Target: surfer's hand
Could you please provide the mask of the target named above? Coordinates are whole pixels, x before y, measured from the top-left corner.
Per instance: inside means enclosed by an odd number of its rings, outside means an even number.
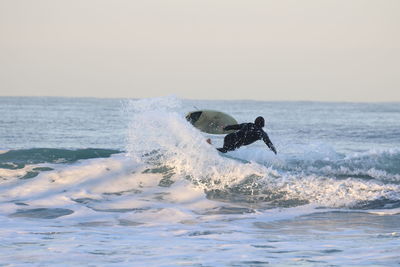
[[[277,152],[274,146],[272,145],[270,149],[275,153],[276,156]]]

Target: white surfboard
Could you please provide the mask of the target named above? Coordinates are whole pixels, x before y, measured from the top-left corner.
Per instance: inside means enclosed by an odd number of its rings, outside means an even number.
[[[238,124],[238,122],[231,116],[225,113],[219,111],[211,110],[200,110],[196,111],[190,112],[186,115],[186,119],[195,127],[201,131],[206,133],[215,134],[228,134],[234,131],[224,131],[223,128],[229,125]]]

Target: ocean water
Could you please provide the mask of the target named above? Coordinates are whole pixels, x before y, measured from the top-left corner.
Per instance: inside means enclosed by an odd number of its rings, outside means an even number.
[[[0,97],[0,266],[400,266],[400,103],[354,103],[219,101],[186,100],[171,97],[138,100],[120,99]],[[198,108],[221,110],[232,115],[240,122],[249,122],[261,114],[266,120],[266,130],[279,153],[275,156],[261,141],[222,156],[215,148],[222,146],[223,136],[204,134],[193,128],[184,118],[185,114]],[[212,145],[205,142],[211,137]]]

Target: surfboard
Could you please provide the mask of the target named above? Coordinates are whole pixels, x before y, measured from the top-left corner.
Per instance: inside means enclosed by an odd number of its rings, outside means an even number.
[[[186,119],[195,127],[201,131],[206,133],[215,134],[227,134],[233,132],[232,130],[228,131],[224,131],[223,128],[229,125],[238,124],[238,122],[231,116],[225,113],[219,111],[211,110],[199,110],[190,112],[186,115]]]

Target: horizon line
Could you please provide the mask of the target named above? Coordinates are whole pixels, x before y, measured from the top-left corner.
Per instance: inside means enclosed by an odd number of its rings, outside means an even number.
[[[45,95],[41,96],[35,95],[23,95],[25,96],[17,95],[0,95],[0,98],[58,98],[81,99],[113,99],[118,100],[116,99],[137,100],[144,99],[159,98],[171,96],[177,97],[178,99],[192,101],[190,100],[207,101],[227,101],[231,102],[235,101],[270,102],[305,102],[334,103],[357,103],[364,104],[362,103],[369,104],[367,103],[376,104],[381,104],[400,103],[400,100],[396,101],[382,100],[384,101],[366,101],[358,100],[360,101],[348,100],[304,100],[306,99],[300,100],[282,100],[272,99],[268,100],[244,99],[222,99],[216,98],[218,99],[196,98],[190,98],[180,97],[173,94],[168,95],[149,97],[117,97],[111,96],[107,97],[101,96],[100,97],[94,96],[59,96]]]

